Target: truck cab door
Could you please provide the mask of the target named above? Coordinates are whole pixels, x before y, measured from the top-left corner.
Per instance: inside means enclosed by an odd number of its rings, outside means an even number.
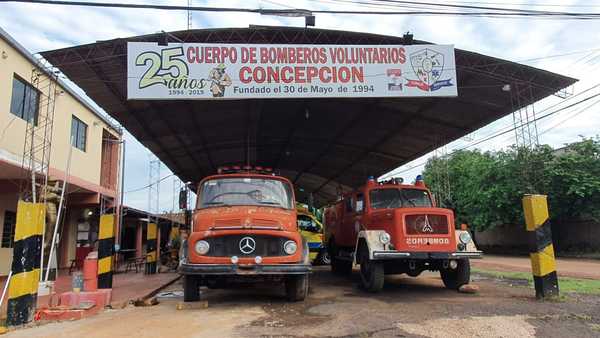
[[[362,219],[362,212],[364,209],[364,202],[361,193],[349,195],[347,199],[344,200],[344,213],[342,225],[344,229],[340,232],[343,233],[341,240],[344,246],[354,246],[355,244],[358,233],[361,229]]]
[[[340,227],[339,238],[338,243],[343,246],[350,246],[352,239],[352,235],[354,224],[353,196],[349,195],[343,199],[342,208],[342,216],[340,220]]]
[[[367,228],[366,220],[365,211],[365,204],[364,193],[360,192],[356,194],[355,211],[355,229],[354,238],[356,238],[359,232]]]

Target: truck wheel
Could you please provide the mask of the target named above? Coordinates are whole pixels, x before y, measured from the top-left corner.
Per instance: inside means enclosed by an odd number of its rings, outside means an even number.
[[[288,300],[293,302],[300,301],[305,299],[308,293],[309,283],[309,278],[308,274],[304,274],[306,275],[292,276],[288,277],[285,282],[286,294]]]
[[[458,262],[457,268],[453,270],[451,269],[440,270],[440,275],[443,282],[446,288],[450,289],[457,290],[463,285],[470,283],[470,263],[469,259],[459,259]]]
[[[335,274],[340,275],[347,275],[351,274],[352,270],[352,261],[342,260],[337,257],[339,253],[337,248],[334,243],[332,238],[327,248],[330,256],[331,264],[330,262],[331,267],[331,271]]]
[[[316,264],[319,265],[327,265],[331,264],[331,259],[328,250],[324,249],[320,251],[320,252],[316,259]]]
[[[361,255],[360,272],[362,285],[365,290],[369,292],[379,292],[383,288],[385,275],[383,263],[371,260],[369,258],[368,250],[361,250]]]
[[[184,275],[183,277],[184,291],[184,302],[189,302],[198,301],[200,297],[199,291],[198,278],[195,276],[188,275]]]

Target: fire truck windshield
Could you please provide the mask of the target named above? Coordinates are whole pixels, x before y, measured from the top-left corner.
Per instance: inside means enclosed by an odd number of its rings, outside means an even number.
[[[426,190],[414,189],[407,189],[386,188],[382,189],[375,189],[370,191],[370,200],[371,208],[375,209],[398,208],[423,207],[432,207],[431,200],[429,194]]]
[[[220,178],[204,182],[201,188],[199,199],[198,208],[203,208],[221,206],[244,205],[268,206],[279,207],[289,209],[293,208],[292,194],[290,185],[278,179],[252,178]]]

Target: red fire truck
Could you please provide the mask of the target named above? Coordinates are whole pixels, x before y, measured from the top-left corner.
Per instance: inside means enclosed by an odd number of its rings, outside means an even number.
[[[402,180],[397,178],[382,182],[377,182],[370,177],[365,185],[352,193],[344,195],[336,204],[328,208],[325,213],[326,238],[331,258],[331,266],[334,273],[346,274],[351,272],[354,263],[360,265],[360,273],[362,285],[367,291],[378,292],[383,288],[385,274],[398,274],[405,273],[414,278],[425,270],[439,271],[446,288],[456,289],[470,281],[470,258],[480,258],[482,254],[475,246],[468,231],[455,229],[453,211],[436,207],[430,193],[419,175],[414,185],[402,184]]]
[[[197,203],[193,218],[193,227],[184,249],[183,258],[178,269],[184,278],[184,301],[194,301],[199,299],[199,286],[203,285],[215,288],[250,282],[276,281],[284,283],[288,299],[292,301],[304,300],[308,292],[310,267],[309,250],[298,229],[296,207],[292,185],[289,180],[261,167],[233,167],[220,169],[218,175],[209,176],[200,182],[197,194]]]

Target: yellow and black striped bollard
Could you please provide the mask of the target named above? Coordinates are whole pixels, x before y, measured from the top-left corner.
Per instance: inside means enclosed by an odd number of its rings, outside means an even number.
[[[559,292],[558,282],[554,252],[552,241],[552,235],[546,195],[526,195],[523,199],[523,205],[528,235],[529,247],[532,270],[537,298],[543,298],[551,296],[558,296]]]
[[[115,214],[106,214],[100,216],[98,250],[98,288],[103,289],[112,288],[113,274],[112,266],[113,268],[114,242],[114,236]]]
[[[7,325],[14,326],[25,324],[33,320],[36,306],[38,285],[40,278],[40,258],[42,242],[42,234],[45,221],[45,205],[42,203],[32,203],[19,200],[17,208],[17,216],[15,228],[12,268],[12,276],[9,282],[7,317]]]
[[[145,269],[145,274],[155,274],[157,267],[156,261],[157,257],[157,224],[153,223],[148,223],[147,230],[147,240],[146,244],[147,250],[147,259]]]

